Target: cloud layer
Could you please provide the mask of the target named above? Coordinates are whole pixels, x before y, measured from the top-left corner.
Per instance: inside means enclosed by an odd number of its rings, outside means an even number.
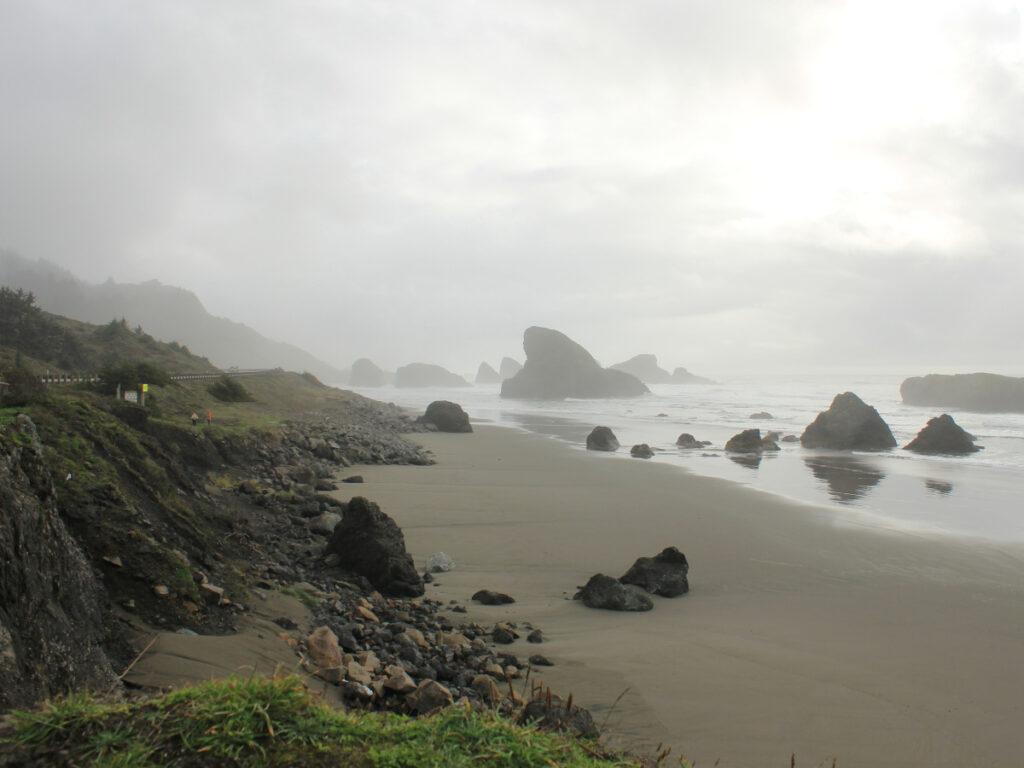
[[[464,372],[518,351],[524,327],[541,323],[568,332],[607,364],[643,351],[707,375],[770,368],[945,370],[969,367],[1020,373],[1018,286],[1024,284],[1024,54],[1019,3],[636,2],[218,2],[135,3],[7,1],[0,6],[0,246],[53,261],[92,281],[158,279],[195,290],[210,309],[343,365],[364,354],[389,367],[424,359]]]

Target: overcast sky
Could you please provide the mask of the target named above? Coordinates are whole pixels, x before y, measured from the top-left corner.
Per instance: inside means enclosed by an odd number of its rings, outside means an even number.
[[[437,362],[463,374],[509,354],[522,359],[522,330],[534,324],[557,328],[583,344],[605,365],[650,351],[670,370],[678,364],[710,377],[758,370],[885,369],[914,373],[981,369],[1024,375],[1024,69],[1023,2],[861,2],[714,0],[701,1],[424,0],[345,2],[0,0],[0,248],[57,263],[91,282],[158,280],[195,291],[208,309],[343,366],[364,355],[389,368],[414,361]]]

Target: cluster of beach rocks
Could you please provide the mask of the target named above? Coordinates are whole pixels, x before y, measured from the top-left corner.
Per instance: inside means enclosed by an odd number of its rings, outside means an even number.
[[[820,413],[799,437],[772,431],[763,435],[758,427],[741,431],[727,441],[724,448],[727,453],[742,454],[758,454],[780,450],[779,442],[789,443],[800,442],[803,447],[815,449],[873,451],[889,450],[898,444],[889,427],[874,407],[865,403],[853,392],[845,392],[836,396],[827,410]],[[931,454],[961,455],[981,450],[974,443],[975,438],[957,425],[951,416],[944,414],[932,419],[904,449],[915,452]],[[621,444],[608,426],[597,426],[587,437],[586,446],[590,450],[615,452]],[[676,441],[677,448],[696,449],[710,445],[710,441],[697,440],[692,434],[682,433]],[[655,450],[645,443],[632,445],[630,453],[633,457],[647,459],[653,457]],[[769,420],[774,417],[769,413],[762,411],[749,415],[751,420]]]
[[[625,574],[617,579],[601,573],[593,575],[574,597],[590,608],[623,611],[649,611],[655,606],[650,596],[677,597],[689,591],[688,573],[689,565],[685,555],[672,545],[653,557],[639,557]]]
[[[282,619],[282,637],[302,653],[305,670],[336,686],[347,707],[421,714],[455,703],[498,708],[518,718],[546,721],[546,725],[594,737],[598,732],[588,711],[563,701],[535,679],[534,670],[552,663],[539,653],[524,659],[498,648],[529,631],[531,643],[543,642],[542,632],[530,624],[498,623],[489,628],[473,622],[455,624],[441,611],[464,612],[465,608],[454,603],[446,606],[432,599],[390,598],[343,580],[330,580],[316,585],[298,585],[318,601],[314,616],[315,629],[307,634],[296,632],[287,619]]]

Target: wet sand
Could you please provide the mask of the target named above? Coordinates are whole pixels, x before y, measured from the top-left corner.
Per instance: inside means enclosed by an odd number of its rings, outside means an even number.
[[[432,552],[447,551],[459,566],[428,589],[428,596],[467,605],[470,617],[490,626],[495,620],[529,621],[542,628],[547,641],[539,647],[520,640],[509,648],[522,658],[540,651],[557,664],[542,675],[558,692],[570,692],[607,725],[613,743],[652,748],[661,741],[700,766],[788,766],[792,752],[798,765],[880,766],[1024,766],[1024,550],[1014,546],[835,526],[830,512],[660,464],[578,451],[552,439],[493,426],[478,426],[472,435],[430,434],[421,437],[440,462],[432,467],[358,467],[365,485],[343,487],[342,495],[364,495],[378,503],[400,526],[419,567]],[[639,555],[652,555],[669,545],[678,546],[690,560],[691,593],[676,599],[656,598],[653,612],[628,614],[591,610],[568,598],[596,571],[620,576]],[[518,599],[514,605],[488,608],[468,602],[480,587],[504,591]]]

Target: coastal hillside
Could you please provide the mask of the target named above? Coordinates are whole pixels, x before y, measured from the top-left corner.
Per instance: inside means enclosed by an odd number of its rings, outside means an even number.
[[[171,373],[213,373],[219,371],[208,359],[194,354],[187,347],[176,342],[160,343],[140,326],[131,329],[123,318],[101,325],[94,325],[53,314],[41,309],[34,294],[20,289],[15,290],[0,286],[0,368],[14,365],[18,360],[37,375],[80,374],[96,373],[106,364],[121,360],[143,361]]]
[[[602,765],[603,757],[582,741],[537,739],[537,727],[591,740],[599,735],[591,713],[531,679],[531,664],[551,664],[538,654],[527,661],[493,647],[503,626],[491,630],[453,616],[467,611],[423,597],[430,571],[418,571],[393,520],[374,501],[341,490],[338,483],[362,483],[358,465],[434,463],[432,457],[406,435],[427,429],[397,407],[324,385],[312,375],[276,370],[170,380],[156,362],[178,362],[183,350],[146,339],[119,323],[81,347],[82,357],[108,360],[104,370],[144,372],[150,388],[144,406],[116,398],[104,373],[98,381],[39,380],[29,368],[48,355],[36,336],[77,327],[36,309],[29,294],[6,291],[25,311],[0,328],[16,363],[0,370],[6,385],[0,393],[0,711],[16,713],[0,722],[0,764],[44,764],[57,751],[66,765],[91,765],[97,754],[132,765],[159,765],[191,736],[198,712],[211,705],[203,730],[208,763],[187,758],[190,765],[247,763],[258,755],[265,765],[322,764],[325,751],[376,766],[389,745],[422,738],[421,747],[443,750],[445,764],[468,764],[480,754],[471,742],[462,753],[443,748],[452,733],[502,734],[506,747],[544,762],[552,744],[563,765]],[[337,710],[369,710],[426,716],[458,700],[463,706],[394,734],[385,720],[348,719]],[[363,725],[381,733],[371,754],[346,746],[338,752],[338,736]],[[239,737],[246,725],[226,714],[256,704],[258,732]],[[153,695],[180,688],[135,709],[118,702],[127,693]],[[197,688],[182,687],[211,677],[226,678],[241,668],[250,670],[244,684],[234,679]],[[124,333],[132,337],[134,360],[122,359]],[[89,723],[83,732],[72,726],[87,709]],[[84,328],[94,336],[108,326]],[[299,676],[281,679],[281,668]]]
[[[41,308],[50,312],[89,323],[104,324],[114,319],[125,319],[129,327],[143,326],[149,334],[163,341],[175,340],[222,368],[284,368],[288,370],[308,371],[325,381],[341,383],[347,380],[347,372],[322,361],[296,346],[268,339],[244,324],[211,315],[194,293],[153,280],[138,284],[120,284],[110,280],[102,284],[91,284],[81,280],[69,272],[44,261],[33,261],[7,251],[0,251],[0,285],[32,292]]]

